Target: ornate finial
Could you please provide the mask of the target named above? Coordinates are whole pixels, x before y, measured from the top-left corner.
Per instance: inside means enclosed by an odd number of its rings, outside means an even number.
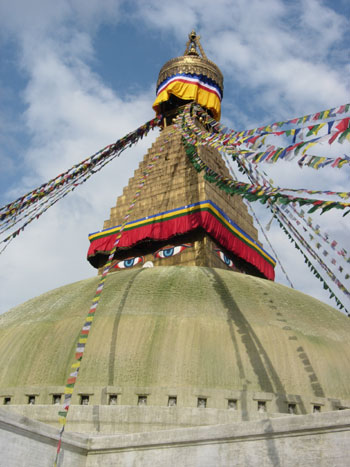
[[[189,34],[184,55],[171,59],[163,65],[158,76],[157,87],[157,96],[153,106],[154,110],[159,113],[169,112],[170,110],[174,113],[181,103],[194,100],[211,111],[215,119],[220,120],[220,115],[221,101],[223,93],[223,76],[217,65],[208,59],[201,46],[200,41],[200,37],[194,30]],[[212,97],[208,100],[202,99],[203,93],[196,93],[200,82],[207,95]],[[184,86],[183,82],[188,82],[190,86]],[[171,124],[170,117],[169,118],[169,124]]]
[[[200,36],[196,34],[196,33],[193,29],[192,32],[188,35],[189,39],[186,45],[186,49],[184,53],[184,55],[192,55],[199,56],[199,54],[197,48],[198,47],[201,54],[204,59],[207,59],[206,55],[204,52],[200,43]]]

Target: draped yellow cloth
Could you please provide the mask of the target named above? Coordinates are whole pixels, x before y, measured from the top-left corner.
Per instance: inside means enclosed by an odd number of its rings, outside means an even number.
[[[181,99],[186,100],[193,101],[193,100],[203,107],[211,111],[214,118],[218,121],[220,120],[221,110],[221,99],[219,96],[219,91],[215,89],[215,87],[203,82],[197,78],[189,78],[179,75],[172,78],[166,83],[164,85],[160,84],[157,96],[153,104],[153,108],[156,113],[160,113],[160,104],[167,101],[172,94]]]

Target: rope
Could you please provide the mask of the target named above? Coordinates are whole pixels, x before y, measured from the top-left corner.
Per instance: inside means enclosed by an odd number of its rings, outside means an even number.
[[[104,166],[122,153],[126,148],[130,147],[138,141],[150,131],[159,125],[162,117],[156,117],[112,144],[105,147],[90,157],[75,165],[70,169],[32,191],[12,202],[0,208],[0,235],[11,229],[16,225],[20,223],[20,227],[5,238],[0,240],[0,244],[8,242],[20,234],[28,224],[37,219],[50,207],[80,185],[84,183],[94,174],[101,170]],[[0,252],[4,251],[6,246]]]
[[[296,238],[299,242],[321,267],[326,272],[328,276],[348,298],[350,293],[344,285],[338,280],[334,274],[322,260],[319,256],[310,246],[301,235],[292,223],[287,220],[285,215],[279,207],[268,200],[268,205],[279,223],[280,226],[304,257],[305,263],[309,266],[312,271],[323,284],[324,289],[329,290],[331,295],[330,298],[334,298],[340,309],[344,309],[347,315],[349,316],[349,312],[324,279],[315,268],[312,264],[309,259],[301,249],[296,240]],[[252,172],[246,168],[244,159],[238,161],[242,169],[247,175],[250,180],[255,183],[261,175],[255,167],[256,177]],[[264,180],[267,183],[272,187],[271,183]]]
[[[258,225],[259,226],[262,233],[268,244],[276,259],[289,284],[290,284],[291,288],[294,288],[294,286],[279,258],[276,251],[272,245],[263,227],[255,213],[254,209],[251,205],[251,203],[247,202],[248,208],[255,221]],[[226,162],[229,168],[229,170],[232,176],[237,181],[237,177],[233,169],[226,153],[224,153]]]
[[[292,201],[287,201],[283,194],[281,198],[271,198],[260,193],[249,193],[236,188],[242,186],[252,186],[256,189],[257,185],[251,185],[240,182],[236,182],[231,178],[223,177],[207,166],[199,156],[195,146],[196,142],[183,135],[183,142],[186,153],[193,166],[198,172],[205,171],[204,178],[210,182],[215,184],[221,189],[230,195],[238,194],[250,201],[254,201],[260,198],[260,201],[269,205],[271,210],[275,213],[281,227],[295,244],[296,248],[300,250],[304,257],[305,261],[311,269],[323,283],[325,289],[330,289],[331,297],[335,299],[337,304],[341,309],[345,308],[343,304],[335,294],[323,278],[314,267],[308,258],[301,250],[299,246],[289,233],[287,228],[283,224],[283,214],[276,205],[276,201],[286,204]],[[293,233],[299,240],[307,250],[327,273],[329,277],[333,280],[343,293],[350,295],[348,290],[344,286],[321,260],[318,256],[307,244],[297,231],[293,231],[293,227],[291,223],[286,224]],[[242,165],[241,169],[245,174],[244,158],[240,159],[236,158],[237,161]],[[312,208],[307,212],[314,212],[319,206],[318,204]],[[332,202],[328,202],[327,207],[322,209],[325,211],[329,209]],[[272,186],[268,186],[266,190],[276,190]],[[251,174],[247,171],[248,178]],[[251,181],[256,182],[254,178]],[[258,187],[262,189],[267,187]],[[297,201],[297,198],[292,199]]]
[[[322,234],[320,230],[320,226],[313,226],[311,217],[309,216],[307,220],[305,219],[303,210],[298,210],[292,203],[287,206],[281,205],[282,211],[287,214],[290,219],[296,222],[297,226],[299,221],[293,215],[288,208],[290,207],[295,214],[301,219],[306,226],[302,226],[303,230],[307,233],[307,228],[317,235],[318,235],[321,240],[330,245],[334,252],[337,252],[338,256],[342,258],[347,265],[338,269],[341,273],[345,268],[347,268],[350,262],[350,258],[347,251],[339,245],[337,249],[335,248],[338,243],[339,242],[333,241],[330,243],[328,233]],[[264,170],[257,171],[259,170],[255,166],[255,173],[256,179],[260,184],[262,179],[263,185],[273,185],[273,180],[269,180],[268,176]],[[250,162],[247,162],[250,172],[254,171]],[[310,240],[316,240],[318,239],[309,233]],[[322,244],[316,242],[316,248],[320,248]],[[329,251],[325,250],[324,253],[326,257],[329,253]],[[349,274],[345,274],[345,279],[349,278],[350,276]],[[275,216],[273,216],[270,222],[272,221]],[[332,263],[332,264],[336,264],[336,261]]]
[[[218,149],[227,151],[235,156],[240,155],[249,160],[256,162],[274,163],[280,160],[289,161],[293,159],[301,152],[302,156],[298,162],[300,167],[307,166],[318,169],[328,166],[340,168],[350,163],[350,157],[345,155],[337,158],[319,156],[307,154],[307,150],[316,144],[327,141],[331,144],[337,139],[340,144],[346,139],[350,140],[350,117],[306,127],[274,132],[270,126],[257,129],[256,135],[249,130],[238,132],[225,127],[208,115],[206,111],[197,104],[192,103],[185,107],[182,115],[178,116],[176,124],[192,139],[200,138],[201,144],[211,146]],[[265,150],[259,152],[255,150],[264,146],[266,136],[281,135],[293,136],[293,144],[286,147],[277,147],[269,145]],[[321,128],[327,126],[327,134],[315,137]],[[195,120],[196,116],[209,132],[199,127]],[[339,196],[344,197],[344,194],[349,198],[349,193],[339,193]],[[243,144],[246,148],[238,149]],[[306,140],[310,135],[314,138]],[[300,141],[296,143],[297,136]],[[334,130],[331,129],[337,123]]]
[[[350,213],[350,203],[335,201],[329,201],[309,198],[295,197],[290,195],[282,194],[283,191],[295,191],[288,189],[274,188],[267,186],[263,186],[255,184],[250,184],[242,182],[235,182],[232,178],[224,177],[211,168],[201,159],[196,150],[197,141],[183,132],[183,140],[186,152],[195,169],[199,172],[205,170],[205,178],[209,181],[214,183],[229,194],[238,194],[250,201],[254,201],[258,200],[264,204],[271,199],[273,203],[278,201],[282,204],[297,203],[301,205],[312,205],[308,211],[310,213],[315,211],[321,209],[322,213],[334,208],[339,209],[348,209],[343,215],[344,216]],[[240,155],[236,153],[236,159]]]

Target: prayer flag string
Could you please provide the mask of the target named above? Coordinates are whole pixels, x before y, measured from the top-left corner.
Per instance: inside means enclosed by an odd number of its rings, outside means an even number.
[[[350,104],[345,104],[335,108],[300,117],[285,121],[277,122],[253,129],[239,131],[227,130],[229,129],[208,115],[206,111],[199,104],[190,104],[195,113],[200,116],[207,115],[206,119],[206,123],[210,124],[211,128],[217,132],[226,134],[226,138],[229,135],[236,135],[239,137],[250,137],[256,134],[258,138],[265,132],[271,134],[279,134],[286,133],[290,135],[298,134],[302,130],[307,129],[310,134],[316,133],[320,130],[319,125],[324,126],[327,124],[329,129],[333,126],[334,122],[342,120],[342,118],[338,119],[336,116],[347,114],[350,112]],[[307,123],[309,125],[281,131],[277,129],[285,125],[304,125]],[[315,124],[310,125],[311,122],[327,120],[327,123]],[[329,121],[332,117],[336,120]]]
[[[0,235],[20,224],[20,227],[4,238],[0,240],[0,244],[8,242],[20,234],[29,223],[38,218],[50,207],[77,187],[85,182],[94,174],[116,157],[120,155],[122,151],[131,146],[148,134],[148,132],[158,126],[161,121],[161,117],[159,116],[144,124],[134,131],[128,134],[114,143],[105,147],[90,157],[75,165],[70,169],[32,191],[12,202],[0,208]],[[0,253],[6,248],[7,244],[0,252]]]
[[[330,239],[330,235],[327,233],[321,233],[320,227],[317,223],[314,227],[311,216],[306,217],[303,209],[298,210],[296,204],[291,203],[287,206],[281,204],[281,209],[288,214],[290,219],[298,226],[302,224],[302,229],[307,233],[307,228],[309,229],[318,236],[318,238],[308,232],[309,239],[314,242],[316,242],[316,248],[320,250],[321,246],[320,240],[324,242],[330,246],[334,253],[337,253],[338,257],[337,261],[334,257],[331,260],[332,265],[338,265],[338,272],[344,273],[345,279],[350,279],[350,274],[346,273],[350,263],[350,257],[346,249],[340,246],[336,240]],[[273,182],[264,171],[260,171],[257,167],[253,168],[252,164],[243,159],[239,163],[244,166],[244,170],[250,175],[254,175],[256,183],[261,184],[261,183],[265,186],[271,185],[272,187]],[[322,253],[325,257],[332,254],[326,246]],[[344,260],[344,265],[339,264],[339,260]],[[294,213],[299,218],[296,218],[293,214]]]
[[[198,172],[205,171],[205,179],[215,184],[227,193],[233,195],[238,194],[250,201],[260,201],[263,205],[269,200],[283,204],[296,203],[302,206],[306,205],[310,205],[309,214],[320,209],[323,213],[334,208],[343,210],[348,209],[343,215],[350,213],[350,203],[346,202],[321,200],[291,196],[283,193],[283,191],[303,191],[301,190],[274,188],[267,186],[255,185],[242,182],[235,182],[232,178],[224,177],[219,174],[212,169],[200,158],[192,141],[183,136],[183,141],[187,155],[195,168]]]
[[[249,184],[241,182],[237,182],[228,177],[224,177],[217,173],[201,160],[195,145],[196,141],[184,133],[182,138],[186,153],[194,168],[199,172],[204,171],[204,178],[210,182],[215,184],[227,193],[231,195],[238,194],[249,201],[254,201],[258,200],[264,204],[267,203],[276,215],[280,225],[294,243],[296,248],[299,249],[304,256],[305,261],[313,272],[323,283],[326,290],[330,290],[331,297],[335,299],[341,310],[344,306],[323,278],[317,271],[300,247],[295,239],[296,238],[309,253],[321,266],[344,294],[350,296],[349,292],[330,270],[318,255],[310,248],[308,244],[293,226],[285,217],[279,208],[279,204],[297,203],[301,205],[312,204],[308,212],[313,212],[321,207],[323,213],[333,207],[342,209],[349,208],[350,203],[307,199],[308,198],[299,198],[281,194],[280,189],[267,185],[263,186],[254,184]],[[288,231],[288,229],[293,232],[293,237]]]
[[[310,216],[306,220],[305,216],[305,212],[301,209],[300,211],[296,210],[294,206],[291,205],[293,211],[321,240],[330,246],[333,251],[341,258],[347,263],[350,264],[350,258],[349,254],[346,249],[338,245],[338,241],[330,239],[330,235],[326,232],[322,233],[318,224],[314,225]],[[321,245],[317,241],[316,246],[319,249]],[[317,239],[317,237],[311,238],[310,236],[310,240]],[[285,208],[285,211],[288,212],[288,208]],[[328,253],[324,255],[327,256]],[[346,277],[347,279],[350,277]]]
[[[111,268],[112,262],[117,248],[128,220],[139,196],[145,184],[146,180],[154,166],[154,162],[160,158],[160,154],[156,154],[152,159],[143,172],[133,199],[125,216],[123,222],[117,235],[112,249],[103,270],[102,276],[97,288],[89,311],[79,335],[75,355],[75,360],[71,367],[71,371],[65,387],[63,409],[58,412],[59,420],[61,426],[54,465],[56,467],[62,443],[62,438],[64,431],[67,417],[75,385],[79,372],[85,349],[87,341],[103,289],[105,284],[106,278]],[[162,152],[163,148],[159,150]]]
[[[200,107],[194,104],[189,104],[177,118],[176,125],[186,137],[196,140],[196,145],[200,144],[207,145],[231,153],[236,156],[241,155],[253,162],[275,163],[280,160],[290,161],[299,156],[298,163],[300,167],[306,166],[316,169],[327,167],[340,168],[350,163],[350,156],[345,155],[334,158],[309,154],[309,149],[317,144],[327,142],[332,145],[335,141],[343,143],[345,139],[350,141],[350,117],[307,127],[275,132],[264,132],[252,136],[245,131],[239,132],[231,130],[217,122]],[[281,135],[293,136],[293,143],[285,147],[276,147],[270,144],[265,150],[260,149],[265,143],[266,136]],[[317,136],[318,131],[327,124],[327,134]],[[299,141],[295,142],[297,135]],[[206,132],[205,128],[211,130]],[[311,136],[311,139],[306,139]]]
[[[251,203],[247,202],[248,208],[252,216],[259,227],[269,246],[274,255],[275,258],[291,287],[291,288],[295,288],[285,269],[275,249],[271,243],[267,235],[252,206]],[[237,181],[237,177],[234,172],[233,168],[227,156],[226,155],[225,161],[229,168],[232,178],[233,178]]]
[[[306,221],[306,219],[302,219],[304,222],[304,226],[302,223],[294,214],[300,217],[300,213],[292,204],[290,208],[282,205],[281,208],[291,221],[293,221],[297,226],[301,226],[304,232],[308,234],[308,238],[314,245],[317,250],[319,250],[320,254],[325,257],[329,257],[329,260],[332,266],[330,267],[338,267],[337,272],[344,273],[345,279],[349,279],[350,275],[349,276],[348,270],[349,264],[342,266],[340,263],[341,258],[345,258],[344,254],[345,250],[336,250],[335,247],[338,244],[335,240],[330,244],[333,251],[338,253],[339,257],[335,258],[333,254],[326,246],[322,245],[323,237],[320,243],[319,239],[312,234],[308,232],[308,228],[314,232],[317,230],[313,227],[310,215]],[[348,262],[350,263],[350,258]],[[306,229],[305,224],[307,227]]]
[[[321,258],[315,250],[313,250],[309,244],[290,221],[286,217],[283,211],[280,209],[285,206],[272,203],[269,199],[268,204],[283,231],[285,232],[292,243],[294,243],[295,248],[299,250],[304,257],[304,260],[315,276],[323,283],[323,288],[330,291],[330,298],[334,298],[339,308],[344,309],[346,314],[349,315],[349,311],[345,308],[343,304],[325,280],[313,265],[300,246],[301,245],[313,258],[321,267],[325,271],[328,276],[347,297],[350,298],[350,292],[335,275]],[[242,169],[254,183],[257,183],[261,175],[257,168],[252,169],[247,167],[246,162],[243,158],[240,162],[240,166]],[[263,180],[267,183],[270,183],[266,180]]]
[[[345,114],[350,111],[350,103],[342,105],[337,107],[317,112],[318,113],[310,114],[301,117],[297,117],[286,121],[282,121],[273,123],[266,126],[261,127],[249,130],[246,131],[251,132],[259,132],[268,130],[270,128],[272,129],[281,127],[284,125],[293,125],[297,124],[297,125],[313,122],[320,120],[324,120],[328,119],[333,118],[337,115]]]

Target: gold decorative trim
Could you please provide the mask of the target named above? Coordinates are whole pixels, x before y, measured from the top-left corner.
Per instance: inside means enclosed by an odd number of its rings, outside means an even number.
[[[218,84],[222,93],[224,88],[223,83],[223,76],[218,66],[207,58],[203,50],[199,41],[200,36],[197,36],[193,30],[189,36],[184,55],[170,60],[164,64],[160,71],[157,83],[157,88],[166,79],[179,73],[194,74],[201,74],[211,79]],[[197,47],[198,47],[202,56],[198,52]]]
[[[179,73],[194,73],[204,75],[216,82],[223,93],[223,75],[217,66],[209,60],[206,60],[200,57],[185,55],[187,56],[178,57],[170,60],[161,68],[157,83],[157,87],[167,78]]]

